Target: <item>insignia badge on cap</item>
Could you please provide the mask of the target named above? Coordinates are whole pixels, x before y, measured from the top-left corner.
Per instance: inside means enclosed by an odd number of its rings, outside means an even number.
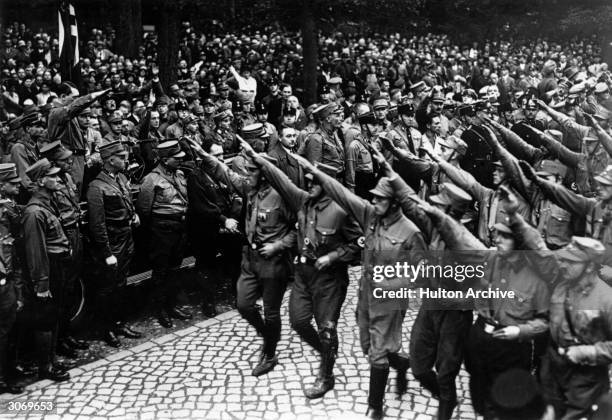
[[[304,238],[304,241],[303,241],[305,245],[310,245],[311,242],[309,238]]]
[[[254,243],[252,243],[251,246],[252,249],[255,250],[257,249],[257,245]]]
[[[305,256],[301,256],[300,258],[300,262],[304,264],[304,262],[305,264],[307,260]]]
[[[362,236],[358,238],[357,242],[358,246],[361,246],[359,247],[364,248],[365,244],[365,238],[366,237]]]
[[[6,284],[6,280],[7,279],[3,278],[1,279],[0,280],[0,286],[4,286]]]

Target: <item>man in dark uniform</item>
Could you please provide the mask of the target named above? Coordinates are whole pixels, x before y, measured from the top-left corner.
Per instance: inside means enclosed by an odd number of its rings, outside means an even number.
[[[459,117],[463,120],[467,127],[461,135],[461,139],[467,144],[467,152],[460,161],[461,168],[473,175],[476,180],[485,187],[491,188],[493,185],[493,165],[494,155],[485,139],[488,133],[482,125],[484,122],[481,117],[486,111],[487,107],[485,102],[479,101],[475,103],[459,107],[458,110]]]
[[[122,300],[130,263],[134,254],[134,245],[131,226],[135,227],[140,223],[132,202],[129,180],[121,173],[125,168],[128,154],[121,142],[113,142],[100,147],[100,156],[104,163],[102,170],[90,184],[87,193],[89,220],[89,229],[94,259],[98,269],[97,313],[103,326],[103,338],[111,346],[118,347],[120,342],[117,336],[122,335],[128,338],[139,338],[142,334],[125,325],[123,312],[127,306]]]
[[[403,215],[399,204],[394,198],[394,191],[389,179],[383,176],[371,192],[373,196],[372,204],[352,193],[331,177],[316,168],[306,160],[298,156],[299,160],[307,172],[311,172],[324,188],[327,194],[358,222],[365,234],[363,261],[365,272],[361,278],[357,311],[357,321],[359,326],[361,347],[370,360],[370,378],[367,415],[374,419],[383,419],[383,401],[389,373],[389,365],[398,370],[398,378],[404,377],[409,365],[409,360],[402,351],[402,325],[405,313],[395,300],[375,295],[375,289],[380,288],[380,292],[398,290],[409,285],[409,280],[401,277],[394,277],[379,281],[374,278],[373,266],[394,264],[398,261],[404,261],[416,264],[421,258],[421,252],[427,248],[419,229]]]
[[[10,158],[11,162],[15,163],[17,172],[21,180],[22,186],[24,187],[20,198],[29,197],[27,190],[30,186],[31,182],[24,171],[39,159],[39,153],[37,143],[35,139],[37,135],[41,132],[44,125],[43,121],[39,119],[37,113],[33,113],[24,115],[21,120],[21,126],[24,130],[24,134],[18,138],[17,142],[11,147],[10,154]]]
[[[216,128],[212,133],[211,137],[207,139],[207,141],[221,145],[226,154],[237,153],[238,151],[238,140],[236,139],[236,135],[232,128],[233,115],[230,109],[224,109],[217,113],[214,117]]]
[[[214,180],[199,166],[187,176],[188,207],[187,216],[187,229],[196,263],[196,269],[203,295],[203,313],[208,317],[216,317],[215,294],[218,283],[218,278],[222,271],[233,271],[231,266],[240,265],[240,254],[242,239],[237,220],[240,215],[240,208],[236,208],[233,194],[227,186]],[[208,152],[219,160],[223,160],[223,150],[220,145],[212,144]],[[222,254],[223,267],[219,266],[217,255],[220,250]],[[235,288],[234,278],[230,287]]]
[[[281,328],[280,308],[290,270],[289,250],[293,248],[295,241],[295,232],[292,228],[296,222],[294,216],[280,196],[270,185],[257,165],[253,161],[247,163],[248,177],[240,176],[207,153],[203,152],[203,168],[212,177],[226,185],[230,185],[246,199],[245,232],[249,243],[243,249],[241,272],[237,286],[237,304],[240,314],[263,336],[264,342],[259,361],[253,372],[253,376],[260,376],[272,370],[278,362],[276,351],[277,344],[280,338]],[[265,321],[261,316],[255,304],[260,295],[263,299]]]
[[[65,273],[65,284],[66,296],[70,296],[80,276],[83,253],[83,247],[80,229],[81,213],[76,187],[69,172],[72,164],[72,152],[64,148],[59,140],[42,146],[40,151],[42,156],[46,158],[62,171],[58,175],[60,179],[59,188],[53,195],[54,200],[59,212],[59,218],[65,233],[70,242],[72,252]],[[70,333],[70,303],[65,299],[65,304],[60,310],[59,340],[57,350],[58,354],[73,358],[77,357],[75,349],[87,350],[88,346],[84,341],[74,339]]]
[[[74,161],[71,171],[71,175],[77,187],[80,196],[83,185],[82,184],[84,175],[85,159],[87,145],[85,134],[87,127],[81,127],[76,117],[83,110],[99,99],[110,91],[110,89],[96,92],[74,99],[70,96],[64,100],[63,104],[52,109],[49,114],[48,121],[49,140],[60,140],[65,147],[74,153]]]
[[[20,215],[14,200],[19,192],[20,180],[16,172],[15,163],[0,164],[0,198],[1,212],[0,219],[1,251],[2,259],[0,263],[0,394],[7,393],[18,394],[23,392],[23,387],[15,384],[10,376],[9,352],[14,340],[11,333],[14,327],[17,314],[23,307],[23,302],[21,278],[21,269],[16,251],[15,236],[18,232],[17,226],[20,222]]]
[[[174,318],[184,320],[191,319],[191,315],[181,310],[176,304],[176,299],[178,291],[178,273],[182,262],[186,240],[185,225],[188,201],[186,177],[179,167],[185,155],[177,141],[168,141],[158,145],[157,150],[160,161],[156,168],[144,178],[138,197],[136,205],[145,225],[151,229],[151,240],[150,257],[153,271],[152,280],[154,291],[153,301],[156,306],[157,316],[159,323],[166,328],[171,328],[173,324],[170,318]]]
[[[316,131],[308,136],[300,153],[304,156],[312,163],[319,162],[335,168],[337,172],[337,179],[344,180],[345,162],[345,153],[343,140],[339,137],[340,133],[340,128],[343,121],[343,110],[341,106],[335,103],[331,103],[322,106],[313,111],[318,119],[319,125]]]
[[[53,365],[58,326],[58,314],[63,304],[65,267],[70,253],[70,243],[63,231],[59,218],[59,214],[52,201],[52,195],[59,190],[59,168],[54,168],[47,159],[41,159],[27,169],[26,173],[35,187],[32,197],[25,208],[22,224],[25,241],[25,257],[30,280],[24,284],[24,308],[21,314],[20,325],[34,329],[38,356],[39,378],[57,381],[67,381],[70,377],[68,372],[58,369]]]
[[[334,387],[333,369],[338,348],[337,323],[348,285],[348,263],[355,261],[360,250],[358,239],[362,233],[355,220],[348,216],[346,212],[328,196],[310,173],[306,177],[308,192],[301,190],[280,170],[245,145],[248,153],[262,169],[265,176],[297,215],[297,235],[299,256],[289,305],[290,319],[293,329],[309,344],[322,355],[319,372],[313,386],[305,390],[306,397],[312,399],[321,397]],[[319,163],[318,168],[331,176],[335,176],[335,169]],[[318,329],[318,334],[311,324],[313,315]]]

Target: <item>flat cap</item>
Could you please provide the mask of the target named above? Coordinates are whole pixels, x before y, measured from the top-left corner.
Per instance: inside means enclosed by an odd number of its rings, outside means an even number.
[[[373,101],[372,107],[374,110],[381,109],[387,109],[389,106],[389,101],[385,98],[378,98]]]
[[[26,169],[26,174],[34,183],[45,176],[49,176],[56,175],[60,172],[60,169],[52,166],[48,159],[44,158],[39,160],[30,166]]]
[[[233,114],[231,110],[232,109],[224,109],[214,115],[213,120],[214,118],[215,123],[221,122],[227,118],[232,118],[233,120]]]
[[[53,142],[48,143],[41,147],[40,154],[51,161],[63,160],[69,158],[73,153],[62,146],[61,141],[58,140]]]
[[[123,154],[127,154],[128,152],[120,141],[114,141],[104,145],[99,148],[99,152],[102,159],[107,159],[114,155]]]
[[[16,169],[16,165],[13,163],[2,163],[0,166],[0,181],[3,182],[20,183],[21,179],[17,174]]]
[[[169,105],[171,102],[170,98],[166,95],[163,95],[156,99],[154,106],[157,107],[163,105]]]
[[[397,106],[397,110],[398,114],[402,115],[413,116],[415,113],[415,108],[413,104],[411,103],[404,103],[406,104],[401,104]]]
[[[499,223],[497,223],[493,225],[493,228],[496,232],[501,233],[508,235],[513,235],[513,233],[509,226],[505,225],[507,224]]]
[[[185,152],[182,151],[179,142],[175,140],[166,141],[159,144],[156,149],[157,153],[160,158],[181,158],[185,156]]]
[[[561,259],[577,262],[590,262],[588,261],[598,262],[605,251],[604,245],[598,240],[591,238],[573,236],[569,244],[557,251],[557,257]]]
[[[261,123],[254,123],[245,126],[242,128],[241,133],[242,137],[246,140],[255,139],[269,136],[263,124]]]
[[[108,122],[110,124],[115,124],[120,123],[124,120],[123,119],[118,113],[114,113],[109,117]]]
[[[332,103],[322,105],[314,110],[313,112],[315,116],[320,119],[323,119],[332,114],[339,113],[343,112],[343,108],[335,102],[330,102]]]

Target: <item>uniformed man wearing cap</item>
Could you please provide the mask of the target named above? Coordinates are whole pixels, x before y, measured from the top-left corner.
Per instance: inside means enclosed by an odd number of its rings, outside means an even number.
[[[193,115],[189,115],[184,120],[184,127],[183,136],[178,140],[181,148],[186,154],[182,168],[186,171],[192,170],[195,166],[195,162],[197,158],[197,154],[192,149],[191,145],[195,143],[201,147],[204,143],[204,138],[199,129],[199,118]]]
[[[59,212],[59,218],[65,233],[70,242],[72,252],[69,263],[66,268],[64,285],[66,292],[66,296],[71,296],[75,286],[81,274],[81,267],[83,255],[83,247],[80,229],[81,219],[81,211],[77,194],[77,189],[70,175],[73,153],[62,146],[60,140],[47,144],[40,149],[41,155],[46,158],[61,170],[58,174],[59,179],[58,188],[53,194],[53,200]],[[77,358],[77,353],[73,350],[78,349],[83,350],[89,348],[85,342],[73,338],[70,331],[70,315],[69,310],[71,303],[66,300],[64,305],[60,310],[59,340],[57,349],[57,353],[68,357]]]
[[[256,377],[267,373],[275,367],[278,362],[276,351],[277,344],[280,338],[281,328],[280,306],[286,287],[287,278],[290,274],[289,252],[295,245],[295,217],[277,191],[273,189],[256,164],[251,161],[247,166],[249,173],[248,177],[240,176],[206,152],[202,152],[202,167],[209,175],[225,185],[230,185],[246,200],[245,231],[248,243],[243,249],[240,277],[237,284],[237,305],[240,313],[256,330],[263,338],[264,342],[258,363],[252,373]],[[264,320],[255,305],[259,297],[263,297]]]
[[[389,101],[385,98],[376,98],[372,103],[372,107],[377,123],[382,129],[384,132],[390,128],[391,123],[388,119],[389,105]]]
[[[365,234],[364,242],[363,265],[365,272],[360,281],[360,285],[357,315],[362,350],[368,355],[370,366],[370,378],[367,416],[379,419],[383,417],[383,401],[389,373],[389,365],[398,370],[398,379],[403,378],[401,382],[405,383],[405,373],[409,366],[409,360],[402,351],[402,325],[405,312],[393,299],[379,298],[375,297],[375,289],[394,290],[403,287],[408,287],[409,280],[404,278],[390,278],[380,281],[373,276],[373,266],[395,264],[398,260],[416,264],[421,258],[418,254],[427,248],[421,233],[416,226],[403,215],[399,204],[394,197],[394,191],[388,177],[382,177],[371,193],[373,197],[371,204],[349,191],[333,178],[329,176],[304,159],[297,157],[306,170],[313,174],[328,195],[359,223]],[[403,392],[406,388],[399,387],[397,392]]]
[[[206,133],[214,131],[215,127],[214,116],[216,109],[214,101],[209,95],[203,99],[202,105],[203,107],[203,114],[200,118],[200,126],[206,126],[207,128],[201,131],[206,134]]]
[[[0,252],[1,256],[0,271],[0,394],[5,393],[19,394],[23,392],[23,387],[16,384],[10,374],[9,350],[15,345],[11,332],[15,324],[17,313],[23,309],[24,304],[21,266],[16,241],[19,235],[21,214],[22,210],[14,201],[19,191],[20,181],[14,163],[0,164],[0,202],[2,206],[0,218]]]
[[[177,113],[178,120],[175,123],[168,126],[164,132],[165,136],[168,140],[173,139],[178,139],[182,137],[186,128],[186,118],[190,116],[189,108],[186,103],[182,102],[177,102],[175,106],[175,110]]]
[[[11,162],[15,163],[23,188],[20,199],[24,205],[29,197],[28,189],[32,183],[25,172],[26,168],[34,164],[39,158],[39,153],[36,139],[43,130],[44,124],[39,118],[37,113],[32,113],[23,115],[20,123],[24,134],[18,138],[16,143],[12,147],[10,151],[10,158]]]
[[[233,116],[231,109],[223,109],[213,116],[216,125],[216,129],[213,132],[211,137],[207,140],[222,146],[225,153],[232,154],[239,152],[239,144],[232,126]]]
[[[445,97],[439,86],[437,88],[432,90],[429,96],[419,103],[419,105],[415,112],[415,118],[418,123],[421,131],[426,131],[427,125],[427,115],[430,114],[439,116],[440,120],[440,135],[445,138],[449,131],[449,119],[442,113],[444,105]]]
[[[64,381],[70,378],[68,372],[56,368],[53,364],[57,338],[59,312],[64,304],[65,293],[64,288],[65,269],[70,253],[70,243],[63,230],[57,210],[53,203],[53,194],[59,190],[59,168],[53,167],[47,159],[41,159],[26,169],[26,173],[34,185],[34,190],[31,198],[25,208],[22,223],[25,251],[25,260],[29,274],[29,281],[24,284],[24,309],[20,316],[20,324],[33,329],[37,344],[39,377],[56,381]]]
[[[606,250],[605,246],[596,239],[581,237],[573,237],[569,245],[554,253],[561,277],[552,293],[550,309],[550,331],[551,339],[543,361],[542,378],[546,396],[553,405],[558,418],[569,419],[583,418],[590,414],[590,410],[600,397],[608,392],[610,388],[609,367],[612,361],[612,289],[598,275],[599,267]]]
[[[156,306],[158,322],[165,327],[170,329],[173,325],[170,318],[186,320],[191,319],[191,315],[178,308],[176,300],[178,291],[178,271],[181,265],[185,249],[186,241],[185,223],[188,203],[187,190],[187,182],[184,174],[179,167],[185,155],[177,141],[168,141],[158,145],[157,150],[160,161],[156,168],[144,178],[138,197],[136,207],[146,226],[151,229],[151,240],[150,257],[153,271],[152,278],[154,293],[153,299]]]
[[[307,192],[299,188],[280,170],[265,159],[255,154],[252,149],[248,152],[261,167],[265,176],[297,215],[297,236],[298,260],[289,306],[290,320],[293,329],[311,346],[321,354],[321,362],[317,378],[313,386],[304,391],[307,398],[319,398],[335,386],[333,370],[338,348],[337,325],[348,284],[348,264],[356,260],[360,248],[357,242],[362,233],[356,222],[336,203],[325,193],[312,174],[306,174]],[[335,177],[335,169],[319,163],[317,167],[329,175]],[[311,326],[313,315],[317,326],[318,331]]]
[[[230,91],[229,85],[225,82],[222,82],[217,85],[217,90],[219,97],[215,103],[216,108],[218,112],[226,110],[232,110],[232,103],[229,99]]]
[[[71,96],[60,105],[52,109],[49,114],[48,125],[49,138],[51,141],[60,140],[64,146],[74,154],[74,160],[71,172],[72,177],[78,189],[80,198],[84,174],[85,158],[87,151],[87,141],[84,133],[87,129],[87,126],[81,126],[77,118],[78,114],[92,103],[109,93],[110,89],[96,92],[73,99]]]
[[[111,142],[99,148],[100,154],[103,164],[102,170],[90,184],[87,191],[89,223],[89,232],[93,256],[97,271],[97,283],[96,312],[103,329],[103,338],[110,346],[117,347],[121,344],[117,336],[122,335],[129,338],[137,338],[142,335],[125,324],[124,314],[128,305],[123,301],[129,265],[135,252],[131,227],[137,227],[140,223],[132,202],[130,183],[122,172],[125,170],[128,154],[121,142]]]
[[[119,111],[116,111],[109,117],[108,122],[110,127],[110,131],[103,137],[102,141],[102,145],[112,142],[119,141],[125,144],[130,143],[129,138],[122,133],[122,124],[124,119],[122,115]]]
[[[242,139],[249,143],[257,152],[263,152],[269,149],[269,141],[270,139],[262,123],[254,123],[246,126],[242,128],[241,133]],[[249,159],[244,150],[241,150],[239,154],[234,157],[231,164],[231,169],[235,172],[246,177],[248,175],[248,171],[246,167]],[[273,144],[274,148],[276,148],[276,144]]]
[[[336,168],[338,179],[343,180],[345,169],[345,153],[343,140],[339,137],[341,134],[339,130],[343,121],[343,112],[342,107],[333,102],[329,104],[323,105],[314,111],[317,116],[319,122],[318,129],[307,137],[300,153],[304,156],[312,163],[319,162]]]
[[[345,140],[346,156],[345,185],[353,192],[363,198],[369,199],[369,192],[375,185],[376,181],[373,162],[370,150],[374,138],[373,133],[374,116],[368,104],[363,102],[355,103],[351,108],[351,113],[350,124],[343,129],[343,136]]]
[[[482,125],[484,121],[482,117],[486,115],[486,103],[478,101],[472,104],[463,106],[458,108],[458,114],[465,127],[460,138],[468,145],[467,152],[461,161],[461,167],[468,172],[472,174],[479,183],[489,188],[493,186],[493,155],[484,137],[489,134]]]
[[[258,102],[255,106],[255,113],[257,121],[258,122],[264,125],[264,127],[271,139],[278,138],[278,132],[276,128],[273,124],[268,121],[268,117],[269,113],[268,110],[268,106],[263,102]]]

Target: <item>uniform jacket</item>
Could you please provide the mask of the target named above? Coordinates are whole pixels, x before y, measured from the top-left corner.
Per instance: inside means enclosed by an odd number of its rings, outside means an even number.
[[[90,94],[78,98],[67,104],[56,107],[50,111],[48,119],[48,131],[50,143],[56,140],[61,140],[62,144],[68,149],[74,151],[84,151],[87,147],[87,142],[75,117],[84,109],[96,100]]]
[[[187,211],[188,198],[187,195],[187,181],[183,173],[179,168],[172,173],[160,163],[152,172],[146,175],[141,186],[136,205],[138,211],[145,219],[149,219],[153,215],[184,215]]]
[[[320,126],[315,132],[308,136],[305,142],[303,150],[301,154],[312,163],[319,162],[334,167],[340,175],[345,169],[345,155],[344,146],[336,131],[327,131]]]

